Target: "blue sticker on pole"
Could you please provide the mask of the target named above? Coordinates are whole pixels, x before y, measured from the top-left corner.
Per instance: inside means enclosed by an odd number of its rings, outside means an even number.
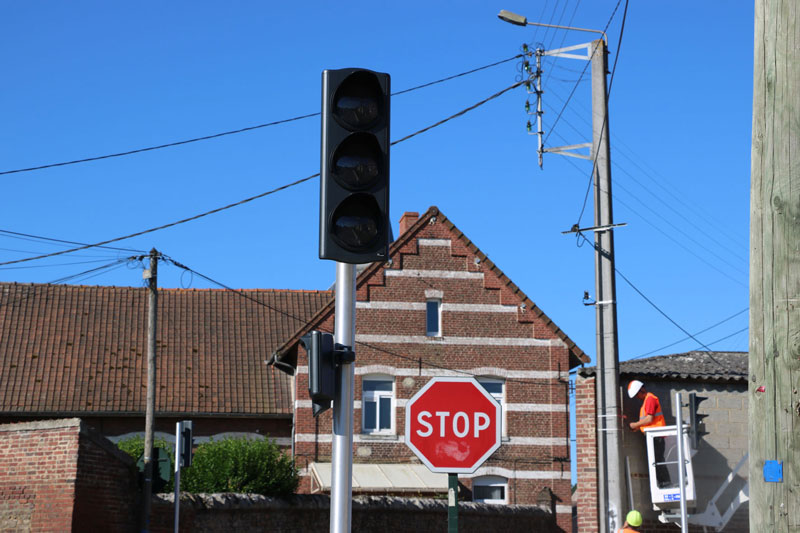
[[[764,482],[773,482],[777,483],[783,481],[783,471],[782,462],[774,460],[766,460],[763,469]]]

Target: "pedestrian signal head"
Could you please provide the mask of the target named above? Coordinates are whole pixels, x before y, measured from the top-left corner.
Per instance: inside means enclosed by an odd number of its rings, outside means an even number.
[[[642,516],[640,512],[636,510],[632,510],[627,514],[626,518],[627,524],[634,527],[638,527],[642,525],[643,520]]]
[[[636,396],[643,386],[642,382],[637,380],[633,380],[628,384],[627,393],[630,399]]]

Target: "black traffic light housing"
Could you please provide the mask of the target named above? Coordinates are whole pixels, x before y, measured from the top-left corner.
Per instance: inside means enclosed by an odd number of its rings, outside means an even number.
[[[337,365],[355,360],[355,355],[351,348],[333,342],[333,334],[317,331],[311,331],[300,339],[307,353],[308,359],[308,387],[309,395],[312,401],[312,412],[314,417],[331,408],[331,403],[334,399],[336,386],[336,373]]]
[[[185,468],[191,466],[193,455],[193,425],[191,421],[182,421],[181,439],[180,460],[180,467]]]
[[[322,112],[320,202],[320,228],[319,257],[344,263],[359,264],[387,260],[391,229],[389,219],[390,75],[359,68],[336,69],[322,72]]]
[[[709,398],[705,396],[699,396],[692,392],[689,395],[688,407],[690,420],[689,435],[692,449],[697,450],[700,439],[703,435],[709,434],[706,430],[701,430],[699,426],[708,415],[698,413],[698,405]]]

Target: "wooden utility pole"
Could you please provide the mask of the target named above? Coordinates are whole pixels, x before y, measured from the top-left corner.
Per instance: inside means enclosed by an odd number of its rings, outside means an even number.
[[[148,316],[148,332],[146,410],[144,456],[144,483],[142,509],[143,513],[142,520],[142,532],[149,532],[153,474],[153,455],[154,421],[156,386],[156,342],[157,320],[157,269],[159,254],[154,247],[150,252],[150,268],[144,271],[143,277],[148,280],[149,295]]]
[[[751,243],[749,389],[749,511],[751,531],[800,532],[800,6],[796,0],[755,0],[754,80],[751,195]]]

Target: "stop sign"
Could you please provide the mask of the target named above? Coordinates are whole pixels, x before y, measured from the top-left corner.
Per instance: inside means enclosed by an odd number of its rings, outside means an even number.
[[[405,443],[431,471],[445,473],[473,473],[501,444],[501,407],[483,387],[472,377],[452,378],[437,377],[432,379],[409,400],[406,406]]]

